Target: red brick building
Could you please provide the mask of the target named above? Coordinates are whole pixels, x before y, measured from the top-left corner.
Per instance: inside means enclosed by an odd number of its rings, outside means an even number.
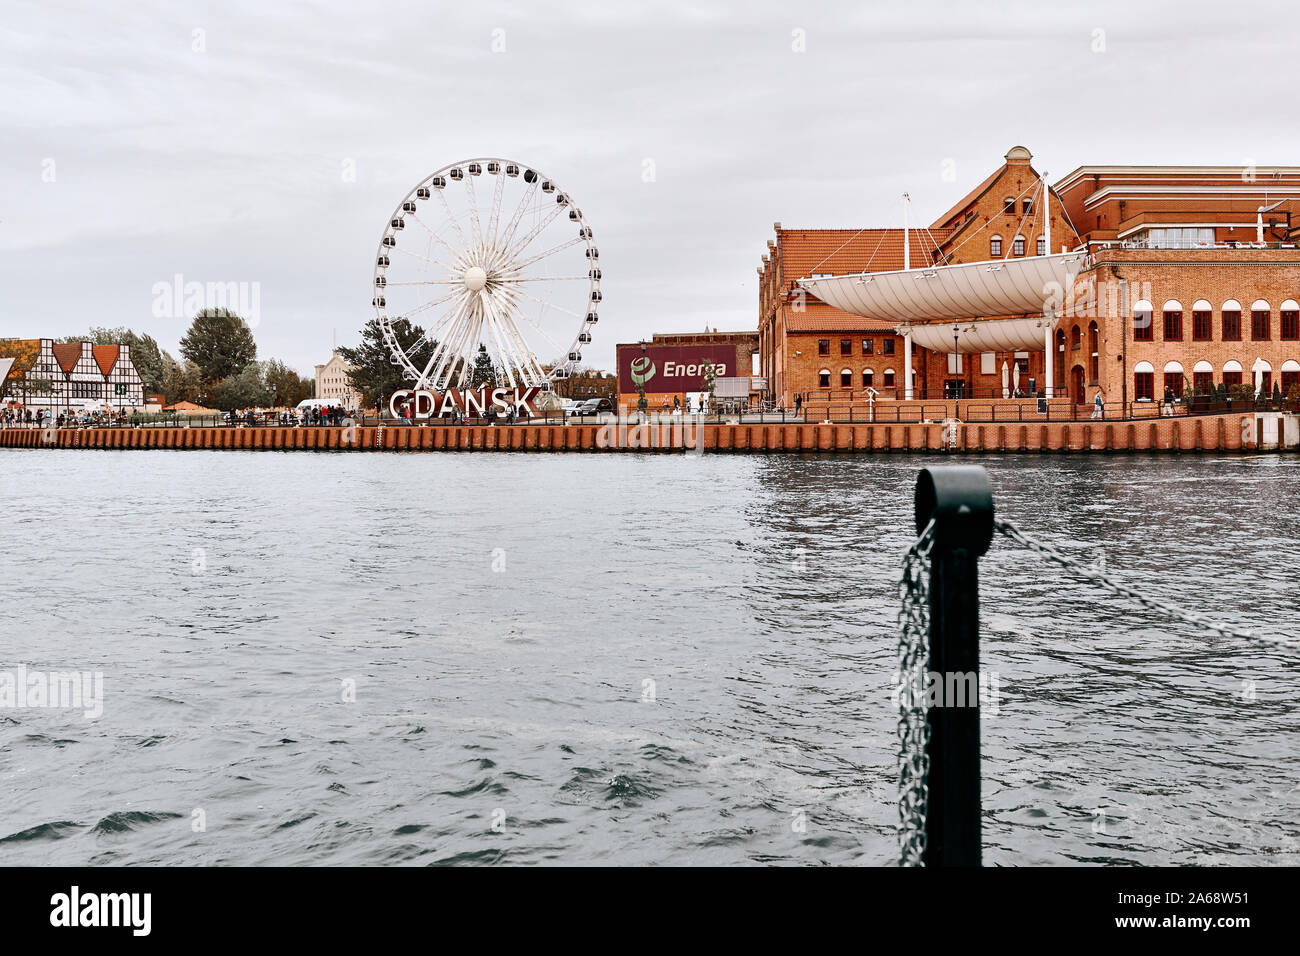
[[[1016,146],[990,176],[927,227],[851,230],[784,229],[779,222],[760,266],[759,346],[761,367],[775,398],[789,406],[797,395],[848,406],[866,402],[869,387],[883,400],[1000,399],[1022,393],[1087,404],[1100,390],[1108,402],[1144,400],[1241,381],[1262,386],[1300,387],[1300,254],[1292,212],[1300,191],[1300,168],[1080,167],[1050,188],[1032,165],[1029,150]]]

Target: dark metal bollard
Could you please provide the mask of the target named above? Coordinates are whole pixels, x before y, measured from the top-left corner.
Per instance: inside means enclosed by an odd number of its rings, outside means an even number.
[[[928,806],[924,863],[928,866],[980,866],[981,858],[978,559],[989,549],[994,529],[994,509],[989,476],[983,467],[965,465],[922,469],[915,489],[915,515],[918,534],[934,519],[934,543],[931,555],[930,604],[930,679],[942,681],[942,690],[928,711],[929,741]]]

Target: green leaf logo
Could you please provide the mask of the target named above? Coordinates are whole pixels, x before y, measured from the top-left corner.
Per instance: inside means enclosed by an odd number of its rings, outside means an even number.
[[[633,360],[630,366],[630,373],[633,383],[638,386],[644,386],[656,373],[656,368],[652,360],[646,355]]]

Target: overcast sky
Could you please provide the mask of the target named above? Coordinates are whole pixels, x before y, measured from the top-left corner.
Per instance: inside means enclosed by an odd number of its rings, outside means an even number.
[[[180,274],[188,281],[259,284],[258,355],[282,358],[305,373],[327,359],[334,333],[350,344],[370,316],[372,258],[387,216],[409,187],[440,166],[471,156],[500,156],[535,165],[557,179],[581,205],[600,245],[604,298],[591,364],[612,366],[614,345],[656,332],[756,327],[756,268],[775,219],[790,227],[901,225],[899,193],[910,191],[916,221],[931,221],[997,166],[1010,146],[1023,143],[1053,180],[1084,163],[1300,164],[1293,65],[1299,13],[1290,5],[1245,3],[796,3],[488,3],[73,3],[0,1],[0,336],[59,336],[120,324],[151,334],[174,353],[191,316],[154,317],[154,287]]]

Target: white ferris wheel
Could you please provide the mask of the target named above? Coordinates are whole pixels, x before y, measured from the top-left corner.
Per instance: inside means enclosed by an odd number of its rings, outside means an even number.
[[[373,303],[393,365],[401,368],[414,389],[442,390],[471,386],[481,346],[486,347],[499,386],[548,390],[552,381],[568,377],[582,360],[581,349],[590,342],[601,299],[599,258],[592,231],[572,197],[551,178],[532,167],[506,159],[480,158],[449,165],[426,177],[405,196],[386,223],[375,262]],[[413,341],[410,327],[421,326],[424,335]]]

